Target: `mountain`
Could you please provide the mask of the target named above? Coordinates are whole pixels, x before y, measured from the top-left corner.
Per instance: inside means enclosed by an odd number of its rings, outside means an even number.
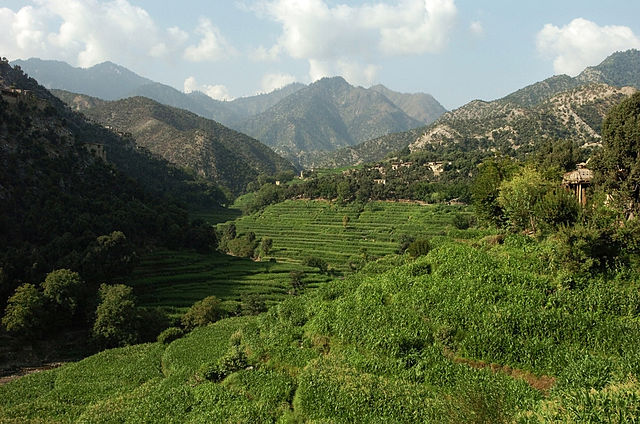
[[[116,100],[136,96],[144,96],[163,104],[187,110],[206,118],[215,120],[227,126],[237,124],[251,116],[262,112],[274,105],[285,97],[304,87],[304,84],[294,83],[269,93],[240,98],[230,101],[222,101],[216,100],[199,91],[184,93],[171,87],[140,76],[121,66],[108,62],[102,63],[89,68],[77,68],[60,61],[33,58],[26,60],[16,60],[11,64],[20,66],[25,72],[37,78],[45,87],[83,94],[105,100]]]
[[[500,99],[492,101],[475,100],[453,111],[445,113],[435,122],[429,125],[403,132],[391,134],[330,153],[313,156],[313,165],[317,167],[347,166],[380,160],[390,153],[409,148],[413,151],[447,145],[466,143],[477,143],[480,149],[505,149],[512,154],[523,154],[533,149],[538,142],[550,139],[571,139],[581,145],[599,144],[601,123],[609,109],[631,93],[640,88],[640,50],[629,50],[612,54],[599,65],[587,68],[575,78],[564,75],[554,76],[516,91]]]
[[[352,86],[340,77],[322,79],[292,94],[264,112],[244,122],[238,129],[259,139],[286,157],[294,159],[305,153],[324,150],[329,151],[354,144],[389,133],[400,131],[419,126],[420,122],[410,117],[384,95],[375,90]]]
[[[242,192],[248,183],[256,179],[259,174],[274,174],[281,171],[294,169],[292,165],[260,142],[211,120],[206,119],[187,111],[163,105],[146,97],[133,97],[116,101],[103,101],[82,95],[57,90],[53,92],[74,109],[83,113],[92,120],[121,132],[130,133],[137,143],[174,164],[193,171],[199,176],[213,181],[225,187],[235,194]]]
[[[369,88],[382,94],[390,100],[401,109],[410,117],[427,125],[433,122],[447,111],[433,96],[423,93],[401,93],[393,91],[380,84]]]
[[[85,117],[73,111],[33,79],[2,60],[0,64],[0,210],[0,309],[4,309],[5,301],[20,282],[39,282],[51,269],[62,268],[87,271],[84,275],[88,277],[98,264],[92,261],[91,250],[98,237],[119,231],[125,234],[128,241],[136,246],[161,245],[185,246],[192,241],[187,212],[181,205],[216,207],[224,198],[222,191],[210,183],[200,181],[136,145],[127,137],[120,136],[104,127],[88,122]]]
[[[39,83],[47,88],[53,88],[76,92],[81,92],[91,96],[107,100],[113,100],[128,96],[132,91],[141,86],[154,83],[152,81],[136,74],[123,67],[110,62],[105,62],[86,69],[73,67],[64,62],[51,60],[43,60],[35,58],[25,60],[16,60],[11,63],[17,65],[26,73],[36,79]]]

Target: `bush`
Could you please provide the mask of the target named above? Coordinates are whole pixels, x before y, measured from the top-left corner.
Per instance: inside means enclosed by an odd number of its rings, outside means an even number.
[[[414,258],[428,254],[431,249],[431,246],[429,240],[425,238],[419,238],[414,241],[408,246],[407,251],[410,255]]]
[[[326,273],[328,270],[328,265],[327,263],[324,259],[316,257],[310,256],[304,259],[302,263],[303,266],[306,266],[318,268],[318,270],[322,273]]]
[[[234,372],[238,371],[247,367],[248,363],[246,354],[241,346],[235,345],[234,344],[226,354],[217,361],[205,364],[198,370],[197,375],[202,379],[215,382],[219,382]]]
[[[139,338],[138,342],[143,343],[157,340],[158,335],[171,325],[171,321],[165,312],[156,308],[138,308],[136,317],[137,323],[137,331]]]
[[[458,229],[463,230],[467,229],[473,225],[474,225],[475,221],[474,217],[466,214],[460,213],[456,213],[452,219],[452,224]]]
[[[216,296],[208,296],[202,300],[195,302],[191,308],[184,314],[181,320],[182,324],[187,331],[190,331],[196,327],[203,326],[216,321],[222,317],[220,306],[221,302]]]
[[[166,329],[159,334],[157,338],[157,342],[164,344],[169,344],[175,340],[179,339],[184,336],[184,332],[181,328],[177,327],[171,327]]]

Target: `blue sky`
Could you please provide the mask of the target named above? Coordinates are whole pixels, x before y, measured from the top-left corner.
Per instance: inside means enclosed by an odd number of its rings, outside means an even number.
[[[309,83],[323,76],[343,75],[352,84],[366,86],[381,83],[397,91],[431,93],[448,109],[456,108],[475,98],[491,100],[555,74],[564,73],[575,75],[586,66],[595,65],[614,51],[640,47],[640,2],[636,0],[591,1],[587,0],[524,1],[454,0],[369,0],[351,1],[319,0],[188,0],[179,1],[135,0],[0,0],[0,28],[6,28],[0,40],[0,55],[13,59],[34,57],[63,60],[73,65],[86,67],[107,60],[120,64],[146,77],[188,91],[197,89],[217,98],[231,98],[265,92],[294,81]]]

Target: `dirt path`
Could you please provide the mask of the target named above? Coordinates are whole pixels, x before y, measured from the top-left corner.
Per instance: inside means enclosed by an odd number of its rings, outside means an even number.
[[[489,369],[495,373],[499,372],[510,376],[514,378],[521,379],[527,382],[531,387],[540,391],[546,395],[553,386],[556,380],[555,377],[546,375],[538,376],[530,372],[504,365],[459,357],[450,351],[446,351],[445,354],[451,360],[456,363],[464,364],[477,369]]]
[[[4,376],[0,376],[0,385],[3,385],[26,375],[57,368],[65,364],[65,362],[53,362],[49,363],[36,367],[28,367],[22,368],[14,373]]]

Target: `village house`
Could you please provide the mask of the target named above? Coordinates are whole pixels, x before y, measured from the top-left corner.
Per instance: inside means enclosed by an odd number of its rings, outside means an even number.
[[[586,168],[586,163],[579,163],[575,171],[568,172],[563,175],[563,186],[572,191],[575,195],[577,200],[580,204],[585,205],[587,200],[587,195],[586,190],[591,185],[593,177],[593,173],[590,169]]]

